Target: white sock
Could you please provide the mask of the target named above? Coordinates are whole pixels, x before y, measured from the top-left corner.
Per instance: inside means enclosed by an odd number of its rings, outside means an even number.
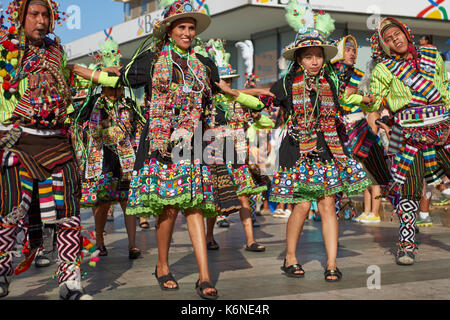
[[[429,212],[419,212],[420,217],[421,219],[425,219],[429,216]]]

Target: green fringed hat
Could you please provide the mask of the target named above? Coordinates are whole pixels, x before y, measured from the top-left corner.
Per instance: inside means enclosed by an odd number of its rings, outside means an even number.
[[[328,61],[335,57],[338,52],[338,50],[332,41],[327,40],[327,39],[335,29],[334,22],[330,15],[320,11],[318,13],[314,13],[308,5],[301,3],[297,0],[291,0],[286,7],[286,19],[288,23],[297,33],[295,41],[284,49],[282,54],[284,58],[290,61],[295,61],[296,52],[300,49],[310,47],[322,47],[324,50],[325,60]]]
[[[93,56],[94,62],[95,63],[94,68],[98,70],[101,70],[105,68],[112,67],[121,67],[121,60],[122,56],[119,47],[118,43],[111,38],[110,38],[105,41],[99,43],[100,50]]]
[[[160,1],[160,8],[165,8],[162,14],[163,18],[155,23],[153,31],[153,36],[159,39],[162,39],[166,33],[169,26],[175,21],[184,18],[193,18],[196,22],[196,34],[198,35],[207,29],[211,23],[211,19],[208,15],[201,12],[195,10],[193,5],[190,0],[164,0]]]

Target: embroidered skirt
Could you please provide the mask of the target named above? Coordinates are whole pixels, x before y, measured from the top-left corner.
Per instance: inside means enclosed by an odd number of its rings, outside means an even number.
[[[176,163],[166,163],[157,157],[153,157],[144,161],[143,167],[139,170],[133,172],[133,176],[130,185],[127,214],[136,214],[143,217],[148,217],[152,215],[157,216],[163,213],[164,206],[174,206],[181,210],[196,209],[201,209],[204,217],[213,217],[217,216],[210,166],[201,164],[199,160],[190,161],[188,160],[181,160]]]
[[[350,196],[360,193],[366,189],[371,183],[361,165],[352,158],[345,156],[339,159],[334,158],[324,143],[325,143],[320,136],[318,146],[323,146],[324,152],[301,157],[298,147],[293,139],[287,135],[282,142],[279,153],[280,161],[280,167],[273,177],[269,201],[280,203],[297,203],[309,201],[314,201],[320,198],[338,193],[343,192]]]
[[[129,188],[131,177],[131,173],[123,173],[121,169],[120,161],[117,155],[108,148],[104,147],[104,156],[102,169],[103,173],[99,176],[94,178],[86,179],[82,182],[82,195],[80,203],[81,207],[94,207],[101,203],[108,202],[117,203],[128,199]]]

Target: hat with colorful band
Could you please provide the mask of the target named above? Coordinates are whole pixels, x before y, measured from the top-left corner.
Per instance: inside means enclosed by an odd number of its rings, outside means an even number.
[[[196,35],[200,34],[208,28],[211,22],[211,18],[206,14],[195,10],[194,6],[190,0],[164,0],[160,2],[160,7],[164,9],[162,16],[163,18],[155,23],[153,30],[153,36],[157,38],[162,39],[166,33],[169,26],[175,21],[184,18],[193,18],[196,22]]]

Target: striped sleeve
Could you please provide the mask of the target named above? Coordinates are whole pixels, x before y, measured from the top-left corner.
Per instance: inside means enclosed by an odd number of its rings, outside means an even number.
[[[446,69],[445,64],[440,54],[438,54],[436,60],[435,86],[440,93],[443,99],[445,105],[446,105],[448,109],[450,105],[450,92],[448,75]]]
[[[380,62],[374,69],[371,76],[370,86],[370,90],[371,94],[375,96],[376,100],[374,104],[370,106],[361,106],[362,109],[367,112],[373,112],[381,109],[384,99],[388,96],[389,92],[389,87],[392,80],[392,75],[389,71],[384,69],[382,64]]]

